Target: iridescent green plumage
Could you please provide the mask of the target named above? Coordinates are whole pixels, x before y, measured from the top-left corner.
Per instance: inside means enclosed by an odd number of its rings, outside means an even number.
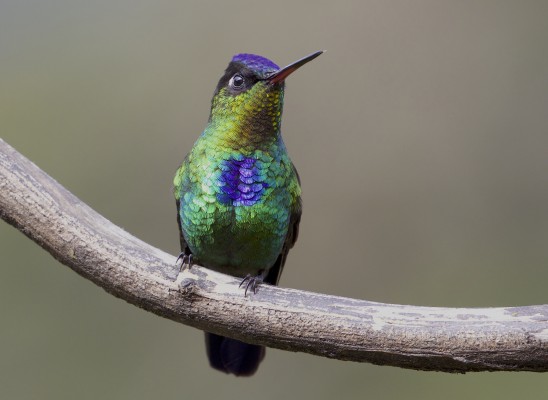
[[[297,175],[288,156],[278,129],[282,104],[283,87],[279,85],[272,87],[260,80],[249,90],[233,98],[224,87],[215,97],[210,122],[183,163],[175,178],[176,197],[180,202],[179,212],[183,236],[196,261],[207,267],[236,276],[258,273],[273,266],[282,249],[291,219],[294,224],[301,210],[299,185]],[[231,202],[220,202],[225,183],[220,180],[228,162],[240,159],[255,159],[254,182],[266,184],[260,200],[251,205],[236,204],[238,199]],[[248,122],[254,118],[261,118],[270,114],[270,127],[261,126],[261,132],[253,131],[254,126]],[[222,110],[230,109],[234,116],[229,118]]]
[[[208,124],[177,172],[174,181],[182,250],[196,262],[209,268],[242,278],[250,276],[249,282],[254,291],[258,282],[277,283],[288,252],[296,241],[301,212],[301,192],[298,175],[288,155],[280,133],[281,116],[283,107],[284,79],[300,66],[322,53],[318,52],[281,70],[273,62],[260,56],[241,54],[235,56],[219,82],[212,101],[212,108]],[[249,375],[254,373],[264,353],[263,348],[212,335],[208,340],[210,361],[214,367],[238,375]]]

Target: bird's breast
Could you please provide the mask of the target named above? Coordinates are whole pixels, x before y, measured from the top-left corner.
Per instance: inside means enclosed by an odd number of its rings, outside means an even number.
[[[180,211],[182,229],[186,241],[197,260],[205,266],[238,276],[243,276],[248,273],[256,273],[260,270],[272,266],[281,251],[288,229],[292,205],[296,201],[294,188],[296,180],[290,161],[283,157],[275,157],[267,153],[257,152],[248,155],[234,154],[214,159],[205,157],[201,160],[194,159],[187,167],[188,174],[181,198]]]

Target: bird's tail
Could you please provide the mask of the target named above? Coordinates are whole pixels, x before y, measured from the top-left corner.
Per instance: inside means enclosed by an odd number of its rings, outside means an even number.
[[[237,376],[250,376],[254,374],[258,368],[260,363],[263,359],[265,354],[265,347],[246,343],[233,339],[211,333],[205,332],[205,337],[207,354],[211,366],[216,369],[227,373],[231,373]]]

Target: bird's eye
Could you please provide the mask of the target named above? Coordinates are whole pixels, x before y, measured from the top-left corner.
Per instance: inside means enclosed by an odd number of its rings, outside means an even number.
[[[233,89],[242,89],[244,85],[244,81],[245,83],[243,76],[239,74],[236,74],[230,79],[229,84]]]

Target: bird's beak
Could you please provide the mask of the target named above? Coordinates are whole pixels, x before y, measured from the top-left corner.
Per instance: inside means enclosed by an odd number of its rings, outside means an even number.
[[[274,84],[282,82],[292,73],[303,65],[316,58],[324,52],[322,49],[305,57],[285,67],[280,69],[264,79],[270,83]]]

